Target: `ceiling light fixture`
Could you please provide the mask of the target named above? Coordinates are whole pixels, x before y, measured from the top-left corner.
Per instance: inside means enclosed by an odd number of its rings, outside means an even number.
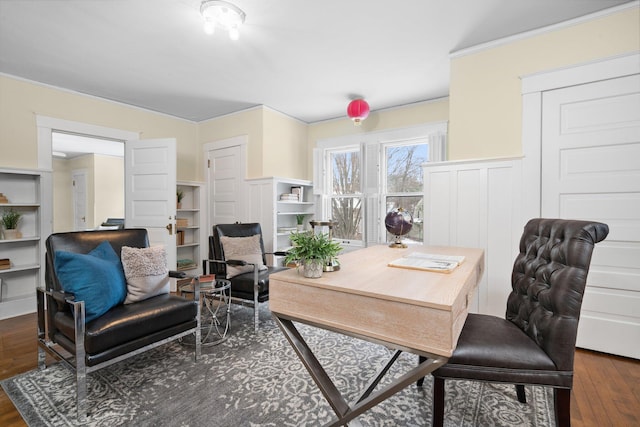
[[[237,41],[239,37],[239,27],[244,23],[246,15],[238,6],[226,1],[206,0],[201,3],[200,11],[204,19],[204,31],[208,34],[213,34],[216,26],[227,30],[230,38]]]
[[[370,110],[368,103],[363,99],[355,99],[349,103],[347,109],[347,113],[349,117],[353,120],[355,126],[360,126],[362,121],[368,117]]]

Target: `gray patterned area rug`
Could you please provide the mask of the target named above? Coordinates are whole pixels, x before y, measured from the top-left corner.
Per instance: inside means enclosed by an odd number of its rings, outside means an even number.
[[[258,335],[253,332],[250,307],[233,306],[231,334],[222,344],[203,348],[203,357],[194,363],[192,348],[178,343],[169,344],[95,372],[88,376],[89,421],[88,426],[274,426],[319,426],[335,419],[332,411],[265,308],[261,310],[261,325]],[[554,426],[552,390],[542,387],[526,387],[528,404],[518,403],[513,385],[500,385],[463,381],[446,381],[445,426]],[[3,387],[29,426],[76,426],[74,378],[71,372],[60,364],[54,364],[44,371],[31,371],[3,381]],[[388,359],[393,352],[381,346],[308,326],[298,325],[301,332],[339,389],[351,400]],[[431,424],[431,377],[426,378],[423,388],[410,386],[356,419],[364,426],[427,426]],[[396,377],[417,364],[417,356],[403,353],[388,375]]]

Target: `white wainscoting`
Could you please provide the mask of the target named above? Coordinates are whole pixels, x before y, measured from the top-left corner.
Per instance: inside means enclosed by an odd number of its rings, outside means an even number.
[[[424,165],[425,213],[424,242],[429,245],[440,245],[483,248],[485,252],[485,272],[471,307],[471,311],[504,317],[507,297],[511,289],[511,274],[520,238],[526,219],[522,219],[522,158],[498,159],[428,163]]]

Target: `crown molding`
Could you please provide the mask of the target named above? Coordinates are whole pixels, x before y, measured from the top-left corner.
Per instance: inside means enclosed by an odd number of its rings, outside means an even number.
[[[525,39],[556,31],[611,15],[626,10],[640,7],[640,0],[636,0],[627,3],[576,18],[514,35],[484,43],[450,53],[449,58],[454,59],[492,49],[501,46]]]

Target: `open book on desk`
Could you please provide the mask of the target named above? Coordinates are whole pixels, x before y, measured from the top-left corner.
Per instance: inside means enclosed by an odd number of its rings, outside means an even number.
[[[390,262],[389,261],[389,266],[394,267],[438,272],[449,273],[464,261],[465,256],[459,256],[413,252],[403,257]]]

